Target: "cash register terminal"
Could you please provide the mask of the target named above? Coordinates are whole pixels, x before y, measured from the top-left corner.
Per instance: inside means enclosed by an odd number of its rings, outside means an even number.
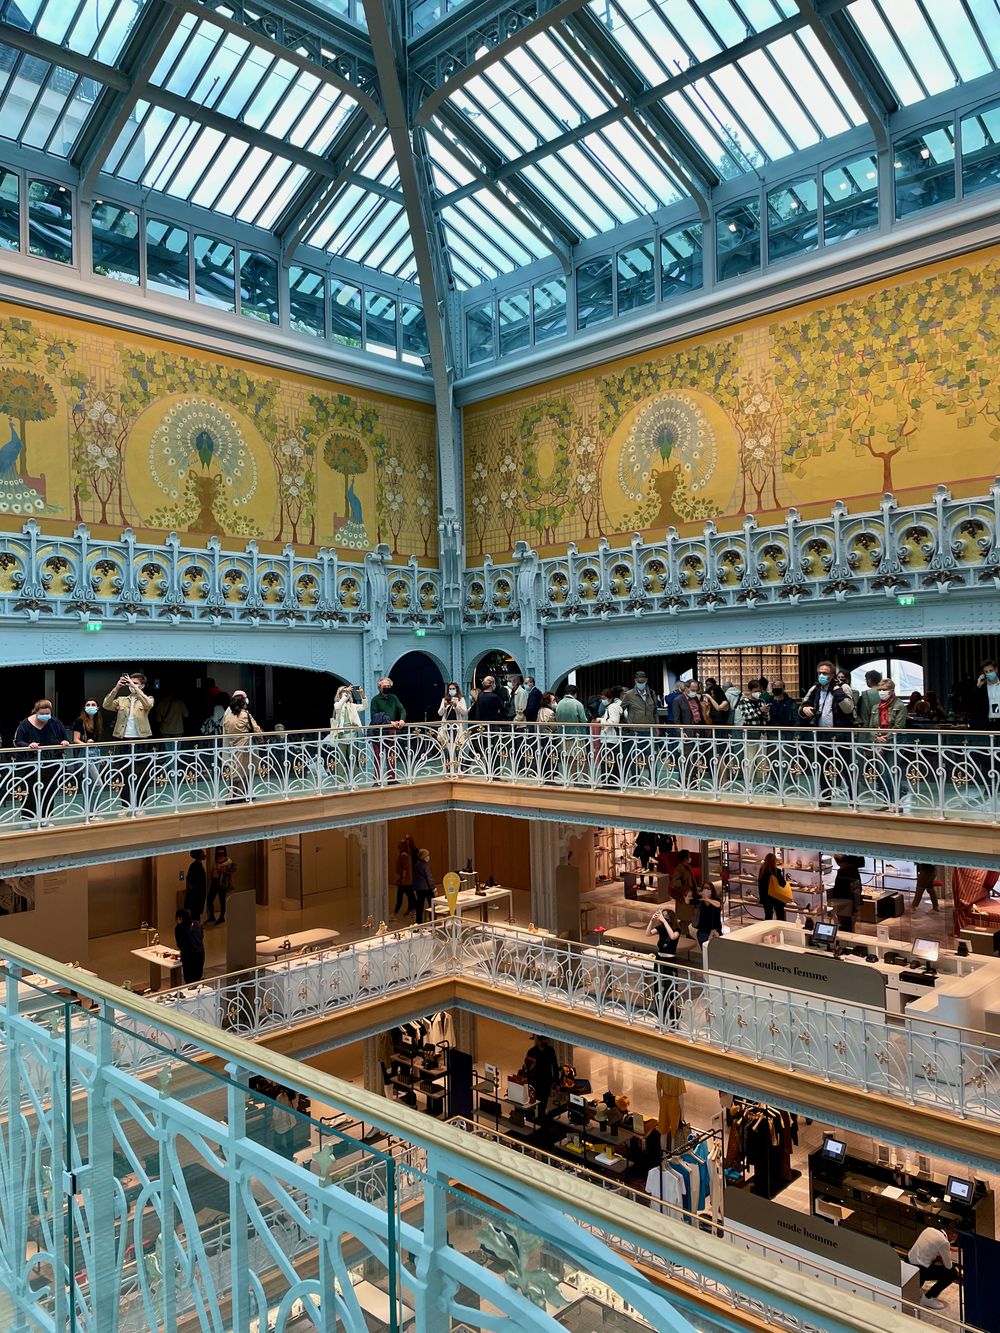
[[[829,951],[835,944],[838,931],[838,923],[820,921],[813,925],[812,934],[810,942],[811,946]]]
[[[958,1178],[949,1176],[947,1180],[946,1191],[944,1195],[944,1202],[949,1204],[953,1202],[965,1204],[973,1203],[974,1184],[972,1180]]]

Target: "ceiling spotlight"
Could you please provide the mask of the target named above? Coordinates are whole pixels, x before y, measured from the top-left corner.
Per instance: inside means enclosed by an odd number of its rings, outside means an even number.
[[[929,148],[925,147],[920,150],[920,155],[922,159],[929,159],[931,155]]]
[[[728,230],[734,233],[738,230],[735,222],[730,222],[728,225]]]

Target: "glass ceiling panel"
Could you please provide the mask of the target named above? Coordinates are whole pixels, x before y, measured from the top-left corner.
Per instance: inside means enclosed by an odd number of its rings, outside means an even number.
[[[855,0],[846,11],[901,104],[910,105],[960,83],[964,83],[995,71],[1000,59],[1000,9],[995,0]]]
[[[67,157],[103,85],[34,56],[29,56],[5,45],[0,45],[0,137],[50,153],[61,158]]]
[[[131,30],[142,13],[149,0],[109,0],[106,4],[89,0],[0,0],[0,20],[65,48],[109,64],[116,61]]]

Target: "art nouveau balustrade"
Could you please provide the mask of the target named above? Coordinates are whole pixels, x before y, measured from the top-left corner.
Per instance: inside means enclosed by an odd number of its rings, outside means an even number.
[[[543,558],[520,542],[510,562],[487,561],[460,576],[450,553],[446,573],[416,564],[392,565],[387,546],[360,561],[343,561],[330,549],[303,556],[287,545],[279,555],[265,554],[252,541],[241,551],[224,549],[214,537],[203,547],[185,546],[173,532],[160,543],[141,542],[128,530],[116,541],[96,537],[82,524],[70,536],[49,536],[32,520],[18,533],[0,533],[0,619],[47,623],[88,621],[302,627],[444,627],[444,578],[455,588],[466,628],[515,625],[528,637],[537,625],[731,609],[844,602],[882,602],[897,595],[997,589],[1000,582],[1000,484],[983,496],[954,500],[944,486],[925,504],[901,506],[888,495],[878,510],[853,514],[839,501],[828,517],[803,519],[792,509],[782,523],[760,527],[751,515],[739,530],[719,532],[711,522],[697,535],[683,538],[671,527],[662,542],[633,541],[618,549],[603,538],[592,552],[570,547],[565,555]]]
[[[446,976],[484,982],[493,993],[532,996],[559,1011],[605,1017],[653,1032],[673,1035],[692,1045],[740,1054],[766,1066],[808,1074],[830,1083],[995,1125],[1000,1121],[1000,1050],[989,1035],[910,1015],[888,1016],[883,1010],[679,964],[659,968],[654,960],[606,947],[592,948],[547,936],[448,919],[315,954],[307,954],[155,997],[157,1005],[254,1039],[401,994]],[[142,1030],[133,1056],[122,1034],[121,1058],[133,1067],[144,1057],[144,1040],[155,1032]]]
[[[600,729],[574,724],[559,726],[500,724],[358,728],[258,735],[238,744],[221,737],[199,737],[167,742],[111,742],[91,746],[0,750],[0,828],[86,824],[120,815],[153,815],[219,808],[234,803],[279,804],[288,800],[451,779],[578,792],[631,792],[663,797],[793,809],[836,805],[836,809],[995,826],[1000,818],[1000,734],[959,731],[891,731],[671,726]]]
[[[23,950],[0,954],[0,1302],[0,1326],[14,1333],[189,1331],[224,1333],[366,1333],[372,1326],[423,1333],[454,1329],[555,1333],[558,1315],[595,1287],[663,1333],[690,1333],[683,1293],[649,1277],[686,1268],[778,1325],[798,1329],[906,1330],[910,1321],[847,1292],[830,1311],[828,1287],[800,1274],[792,1291],[776,1265],[735,1252],[725,1242],[579,1181],[568,1198],[563,1174],[539,1162],[528,1176],[516,1155],[239,1039]],[[309,1098],[309,1110],[273,1099],[277,1084]],[[622,1254],[653,1261],[640,1267]]]
[[[701,534],[683,538],[671,527],[663,542],[648,543],[637,536],[623,549],[602,539],[593,551],[581,551],[571,544],[565,556],[539,558],[524,542],[517,544],[512,562],[485,561],[484,566],[464,573],[464,622],[469,627],[520,623],[524,633],[527,617],[543,624],[744,608],[885,600],[900,594],[979,589],[994,591],[1000,582],[1000,485],[994,484],[986,496],[956,501],[942,485],[929,503],[902,507],[888,494],[878,510],[853,514],[839,501],[828,517],[804,519],[792,508],[783,523],[763,527],[750,515],[739,530],[719,532],[710,521]]]
[[[202,547],[186,547],[173,532],[160,543],[140,542],[129,529],[116,541],[94,538],[82,524],[68,537],[47,536],[33,520],[18,533],[0,533],[0,618],[44,622],[104,620],[111,622],[306,627],[366,627],[377,616],[387,625],[432,627],[442,625],[440,572],[419,566],[414,558],[404,565],[391,565],[387,546],[362,561],[342,561],[334,551],[323,549],[315,556],[304,556],[287,545],[280,555],[265,554],[251,541],[242,552],[226,550],[214,536]]]

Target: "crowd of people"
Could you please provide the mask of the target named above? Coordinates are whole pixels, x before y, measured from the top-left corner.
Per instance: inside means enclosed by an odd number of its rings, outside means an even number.
[[[466,695],[458,681],[447,682],[437,707],[437,734],[446,767],[459,772],[467,756],[485,754],[483,735],[504,722],[518,729],[514,748],[522,768],[530,767],[541,779],[592,773],[595,760],[604,785],[628,785],[638,768],[650,773],[666,754],[709,764],[724,785],[768,765],[766,736],[758,728],[789,728],[793,739],[813,738],[810,752],[823,772],[820,800],[829,801],[838,767],[844,768],[842,742],[855,730],[863,732],[853,750],[866,746],[885,807],[897,805],[906,786],[907,761],[896,733],[934,731],[950,720],[934,691],[899,696],[893,679],[869,670],[863,690],[854,687],[848,674],[829,660],[818,662],[814,677],[800,696],[781,680],[753,679],[741,687],[730,680],[681,680],[661,699],[643,670],[636,671],[631,686],[611,685],[583,703],[576,685],[568,682],[559,694],[541,689],[530,674],[503,682],[488,674]],[[124,672],[103,698],[86,697],[71,725],[56,718],[50,699],[40,698],[16,728],[14,747],[44,751],[22,796],[21,815],[26,820],[44,820],[44,793],[59,780],[59,749],[78,755],[91,819],[117,797],[125,814],[139,805],[151,750],[177,748],[190,720],[189,708],[172,693],[154,700],[142,671]],[[382,677],[371,699],[359,683],[339,686],[333,702],[329,740],[341,756],[339,772],[347,779],[365,762],[376,784],[396,782],[401,742],[411,725],[390,677]],[[253,787],[251,740],[264,730],[254,716],[245,689],[224,694],[209,677],[203,701],[204,716],[192,744],[219,748],[231,801],[247,800]],[[985,661],[969,699],[969,725],[976,732],[1000,731],[1000,679],[995,661]],[[365,733],[369,754],[360,760],[350,749],[352,738]],[[276,722],[269,730],[289,747],[295,737]],[[712,728],[708,754],[696,738]],[[295,763],[276,754],[274,762],[291,771]],[[88,749],[111,742],[88,757]],[[654,746],[657,727],[666,727]]]

